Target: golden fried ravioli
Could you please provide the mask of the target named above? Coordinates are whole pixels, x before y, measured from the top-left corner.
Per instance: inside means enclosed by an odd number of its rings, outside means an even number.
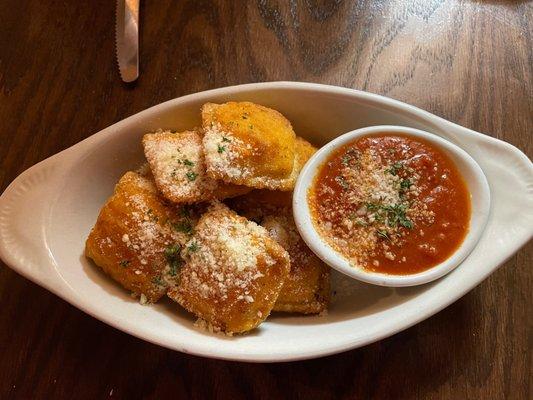
[[[296,137],[296,144],[295,148],[296,152],[296,159],[295,172],[297,176],[305,164],[317,150],[317,148],[307,141],[300,137]]]
[[[157,187],[165,198],[175,203],[190,203],[230,197],[245,193],[250,190],[246,187],[223,183],[207,176],[206,172],[201,132],[196,130],[177,133],[166,131],[160,131],[144,135],[143,142],[144,151],[154,177]]]
[[[330,274],[329,267],[322,262],[306,245],[299,235],[290,212],[281,212],[276,215],[268,215],[263,218],[261,225],[266,228],[272,238],[286,249],[290,256],[291,269],[273,309],[274,311],[295,312],[307,314],[314,313],[320,313],[328,308],[330,293]]]
[[[205,134],[203,140],[208,175],[215,179],[219,179],[225,182],[257,188],[263,188],[277,190],[290,190],[294,187],[296,176],[295,172],[296,158],[296,136],[289,121],[277,111],[249,102],[230,102],[222,104],[207,103],[202,108],[202,121]]]
[[[270,313],[289,271],[289,257],[286,251],[270,237],[265,229],[235,213],[219,202],[213,202],[207,212],[200,218],[193,236],[181,253],[186,262],[179,272],[179,284],[168,292],[168,296],[193,313],[215,330],[225,332],[229,334],[249,331],[259,325]]]
[[[307,314],[314,313],[320,313],[328,308],[330,295],[330,269],[308,248],[298,232],[292,216],[290,192],[281,192],[262,190],[256,190],[248,194],[230,200],[230,205],[241,214],[265,227],[272,238],[286,249],[290,256],[291,269],[273,309],[274,311],[295,312]]]
[[[135,172],[128,172],[119,181],[112,196],[103,207],[93,228],[86,242],[85,254],[116,281],[136,295],[141,295],[141,301],[156,302],[176,280],[178,269],[182,262],[180,255],[182,245],[188,241],[193,230],[194,218],[187,207],[178,208],[166,205],[158,194],[154,182],[148,177]]]

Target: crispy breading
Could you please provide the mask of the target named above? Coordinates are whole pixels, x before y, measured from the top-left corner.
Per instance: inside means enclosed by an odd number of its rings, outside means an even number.
[[[295,312],[307,314],[320,313],[328,308],[330,295],[330,268],[318,258],[306,245],[299,235],[290,212],[280,212],[276,215],[267,215],[260,224],[267,229],[271,237],[284,247],[290,255],[291,269],[273,309],[274,311]]]
[[[292,191],[262,190],[254,190],[243,196],[236,197],[235,201],[229,200],[228,203],[236,207],[241,211],[249,218],[263,217],[270,214],[274,214],[281,208],[290,208],[292,203]],[[296,154],[298,173],[309,159],[317,150],[313,145],[301,137],[296,137]]]
[[[290,255],[291,270],[285,282],[274,307],[273,311],[295,312],[307,314],[314,313],[320,313],[328,308],[330,296],[330,268],[318,258],[306,245],[297,230],[292,215],[290,192],[282,192],[263,190],[255,190],[248,194],[228,201],[231,207],[244,216],[258,223],[267,229],[271,237],[284,247]]]
[[[317,150],[317,148],[307,141],[300,137],[296,137],[296,163],[295,167],[296,173],[297,176],[305,164]]]
[[[270,237],[265,229],[235,213],[219,202],[214,202],[198,222],[194,235],[181,254],[186,261],[179,274],[179,285],[168,291],[167,295],[215,329],[229,334],[246,332],[254,328],[268,317],[289,271],[289,256],[285,250]]]
[[[181,246],[188,241],[193,229],[195,218],[187,207],[168,206],[158,194],[154,183],[149,176],[143,176],[135,172],[127,172],[116,185],[114,193],[108,200],[101,210],[96,223],[86,242],[85,255],[90,258],[106,273],[125,288],[140,296],[143,301],[155,302],[166,293],[168,287],[176,282],[178,268],[182,262],[180,255]]]
[[[177,133],[166,131],[160,131],[144,135],[142,142],[144,148],[144,152],[158,188],[165,198],[175,203],[191,203],[231,197],[248,192],[250,189],[246,187],[223,183],[207,176],[205,165],[205,160],[202,142],[202,134],[198,129]]]
[[[291,190],[294,186],[296,175],[294,171],[296,163],[296,136],[289,121],[280,113],[272,109],[249,102],[229,102],[222,104],[207,103],[202,108],[202,121],[205,134],[203,141],[206,158],[207,172],[212,178],[235,184],[258,188],[263,188],[277,190]]]

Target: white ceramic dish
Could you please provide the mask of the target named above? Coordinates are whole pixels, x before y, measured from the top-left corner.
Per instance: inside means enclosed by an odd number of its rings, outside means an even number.
[[[163,103],[123,120],[25,171],[0,196],[0,255],[4,262],[22,275],[51,291],[87,313],[119,329],[154,343],[187,353],[226,359],[254,361],[284,361],[311,358],[339,352],[368,344],[398,332],[436,313],[476,286],[532,237],[533,227],[533,166],[527,157],[511,145],[456,125],[417,108],[380,96],[344,88],[304,83],[276,82],[229,87],[190,95]],[[465,149],[479,164],[487,177],[491,189],[492,205],[488,223],[477,246],[459,267],[438,281],[418,287],[392,289],[360,283],[336,273],[333,278],[337,295],[327,316],[308,317],[275,315],[249,335],[227,338],[198,331],[193,326],[194,318],[169,301],[142,307],[117,285],[97,270],[83,255],[84,241],[102,205],[123,173],[143,160],[140,139],[145,132],[159,128],[183,129],[199,124],[199,107],[207,101],[220,102],[232,99],[253,101],[278,109],[292,121],[297,133],[321,146],[342,133],[366,126],[388,124],[414,127],[441,136]]]
[[[302,237],[309,247],[326,263],[340,272],[361,281],[382,286],[395,287],[404,287],[424,284],[435,280],[450,272],[462,262],[474,248],[481,236],[487,222],[490,210],[490,191],[487,180],[482,170],[473,158],[466,152],[459,147],[441,137],[421,130],[408,127],[392,126],[374,126],[355,130],[340,136],[323,146],[306,164],[300,174],[294,191],[293,202],[293,210],[296,224]],[[359,138],[383,133],[392,134],[401,134],[425,140],[448,155],[460,171],[469,189],[471,200],[472,211],[469,231],[460,247],[445,261],[425,271],[416,274],[404,275],[393,275],[369,271],[353,265],[324,241],[314,227],[308,202],[308,191],[312,184],[320,167],[324,164],[333,152],[346,144],[354,141]]]

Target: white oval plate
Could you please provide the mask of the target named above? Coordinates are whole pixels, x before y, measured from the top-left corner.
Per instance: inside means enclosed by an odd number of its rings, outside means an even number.
[[[362,346],[394,334],[434,314],[462,296],[483,280],[533,236],[533,165],[523,153],[511,145],[454,124],[412,106],[380,96],[349,89],[308,83],[274,82],[222,88],[186,96],[163,103],[132,116],[45,160],[25,171],[0,196],[0,255],[4,262],[25,277],[46,288],[87,313],[119,329],[151,342],[184,352],[215,358],[251,361],[286,361],[318,357]],[[84,242],[102,206],[119,178],[125,171],[137,167],[143,158],[140,140],[144,133],[159,128],[182,130],[199,124],[199,108],[205,101],[221,102],[229,100],[249,100],[277,109],[288,117],[298,134],[321,146],[344,132],[371,125],[401,125],[421,129],[443,137],[466,150],[481,166],[490,183],[492,202],[489,221],[478,245],[459,267],[441,279],[430,284],[411,288],[385,288],[357,282],[334,272],[333,283],[337,294],[327,316],[306,317],[276,314],[249,335],[228,338],[202,332],[193,327],[194,318],[169,300],[143,307],[83,257]]]

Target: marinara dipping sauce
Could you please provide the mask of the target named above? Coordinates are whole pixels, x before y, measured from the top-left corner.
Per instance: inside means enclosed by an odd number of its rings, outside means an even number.
[[[377,272],[396,275],[406,275],[424,271],[442,262],[452,255],[461,244],[468,232],[471,211],[470,196],[464,180],[449,157],[431,144],[418,138],[395,134],[382,134],[359,138],[335,151],[320,168],[308,194],[308,200],[315,228],[326,242],[355,266]]]

